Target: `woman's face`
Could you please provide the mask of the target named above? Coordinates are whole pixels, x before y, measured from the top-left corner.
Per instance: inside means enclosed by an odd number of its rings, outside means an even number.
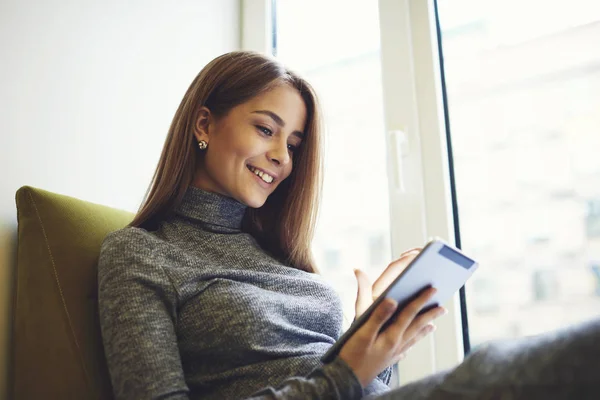
[[[300,146],[306,121],[306,107],[298,91],[287,85],[279,85],[273,89],[231,109],[229,113],[221,118],[215,119],[207,108],[202,108],[195,126],[195,139],[208,141],[208,147],[200,161],[194,180],[193,185],[207,191],[218,193],[233,198],[250,207],[255,208],[261,207],[281,182],[289,176],[292,170],[294,152]]]

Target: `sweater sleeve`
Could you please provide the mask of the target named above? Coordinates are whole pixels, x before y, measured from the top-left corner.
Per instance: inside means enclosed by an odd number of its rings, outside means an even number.
[[[185,400],[192,396],[186,383],[178,347],[176,331],[178,295],[166,272],[161,266],[160,252],[150,237],[135,228],[127,228],[109,235],[103,243],[98,266],[98,287],[100,322],[106,358],[116,400],[131,399]],[[363,394],[363,388],[351,369],[340,358],[328,364],[317,368],[306,377],[290,377],[276,388],[268,387],[251,396],[251,400],[266,399],[290,400],[301,399],[360,399]]]
[[[175,330],[177,294],[159,263],[153,262],[155,257],[150,240],[134,228],[127,228],[111,234],[106,238],[102,246],[98,266],[98,291],[100,324],[105,353],[114,393],[116,399],[159,399],[180,400],[188,399],[188,391],[179,354]]]
[[[363,388],[351,369],[342,359],[336,358],[335,360],[316,369],[306,377],[293,377],[286,380],[276,388],[268,387],[256,393],[246,400],[289,400],[320,399],[343,400],[361,399],[363,396]]]

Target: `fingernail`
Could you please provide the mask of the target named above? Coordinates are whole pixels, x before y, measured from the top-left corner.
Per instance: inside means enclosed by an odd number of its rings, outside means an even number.
[[[430,325],[428,331],[428,333],[430,333],[434,332],[437,328],[437,326],[435,325]]]
[[[392,299],[386,298],[383,303],[384,303],[384,311],[387,313],[391,313],[396,309],[397,305],[397,303]]]

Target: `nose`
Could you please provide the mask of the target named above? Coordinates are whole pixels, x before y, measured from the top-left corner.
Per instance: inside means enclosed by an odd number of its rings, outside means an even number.
[[[288,148],[286,147],[288,146],[286,141],[277,141],[277,143],[273,143],[273,146],[268,150],[267,155],[268,159],[275,164],[281,166],[288,164],[291,160]]]

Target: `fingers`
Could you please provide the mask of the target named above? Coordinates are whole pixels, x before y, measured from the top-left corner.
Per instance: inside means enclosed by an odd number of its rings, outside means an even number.
[[[418,254],[421,250],[421,248],[413,248],[402,253],[399,258],[391,263],[375,282],[373,285],[373,293],[377,296],[383,292],[398,276]]]
[[[355,316],[356,318],[366,311],[373,301],[372,291],[370,282],[368,277],[366,273],[359,269],[355,269],[354,271],[357,281],[358,288],[357,289],[357,297],[355,305]]]
[[[399,338],[405,337],[405,332],[409,327],[417,315],[426,304],[434,295],[436,292],[436,288],[428,288],[418,295],[419,296],[405,307],[400,313],[394,323],[388,327],[383,333],[392,337]],[[430,321],[420,317],[419,321],[423,323],[423,325]],[[426,315],[431,316],[431,310],[422,315]]]
[[[405,256],[410,254],[411,253],[417,253],[419,252],[424,248],[420,247],[416,247],[405,251],[402,253],[401,254],[399,258],[401,258]]]
[[[418,342],[422,339],[427,335],[435,331],[436,327],[433,323],[428,323],[419,330],[415,336],[414,336],[403,345],[400,350],[400,353],[404,353],[411,348]]]
[[[414,336],[404,344],[402,346],[399,351],[397,358],[397,362],[404,358],[409,350],[417,343],[426,336],[431,333],[435,331],[436,327],[433,323],[428,323],[419,330],[415,336]]]
[[[396,309],[398,304],[393,299],[389,298],[385,298],[375,309],[373,313],[369,318],[365,324],[360,328],[359,333],[361,330],[363,334],[371,338],[371,340],[375,340],[378,335],[380,330],[385,323],[394,313]]]
[[[418,333],[423,327],[428,325],[434,320],[447,313],[446,309],[442,307],[437,307],[418,316],[414,319],[406,330],[405,337],[409,338]]]

